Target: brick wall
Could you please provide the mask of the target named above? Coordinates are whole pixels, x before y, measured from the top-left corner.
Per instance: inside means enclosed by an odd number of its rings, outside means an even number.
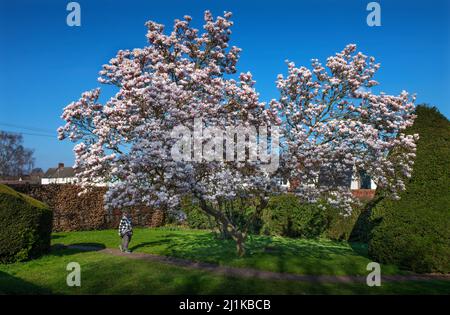
[[[362,200],[370,200],[374,198],[376,190],[372,189],[355,189],[357,190],[352,190],[352,193],[354,197]]]

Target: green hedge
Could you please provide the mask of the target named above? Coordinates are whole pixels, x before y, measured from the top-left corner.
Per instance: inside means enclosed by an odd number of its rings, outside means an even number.
[[[181,205],[181,209],[186,215],[186,223],[190,228],[197,229],[213,229],[220,232],[219,225],[215,222],[214,218],[204,212],[194,198],[187,195],[182,198]],[[233,202],[233,208],[230,208],[226,215],[238,226],[244,226],[247,222],[247,218],[249,218],[254,210],[251,206],[245,209],[240,208],[241,204],[238,199]],[[253,221],[248,230],[252,234],[258,234],[261,228],[262,224],[261,220],[257,218]],[[221,238],[226,236],[221,234]],[[236,211],[232,211],[234,207]]]
[[[213,229],[216,225],[213,219],[203,211],[200,208],[193,200],[190,196],[186,196],[182,198],[181,205],[181,209],[186,215],[186,222],[189,228],[196,229]]]
[[[420,137],[417,148],[417,155],[412,176],[406,185],[406,191],[400,194],[401,199],[397,201],[384,199],[373,208],[371,220],[374,226],[369,244],[369,255],[374,259],[383,263],[392,263],[417,272],[450,272],[450,196],[449,192],[450,184],[450,122],[437,109],[423,106],[417,106],[417,118],[413,126],[406,131],[410,134],[419,133]]]
[[[26,260],[38,257],[50,249],[50,242],[52,226],[52,213],[46,205],[26,195],[17,192],[11,188],[0,184],[0,263],[9,263]]]
[[[251,233],[256,234],[275,235],[293,237],[315,238],[320,236],[335,240],[350,240],[362,242],[367,242],[368,224],[368,207],[364,204],[361,206],[355,206],[350,216],[343,216],[339,209],[327,206],[321,202],[322,208],[318,208],[318,204],[302,204],[296,196],[291,194],[284,194],[271,197],[268,206],[263,212],[261,219],[256,221],[251,228]],[[216,225],[213,219],[202,211],[192,199],[186,196],[182,201],[181,207],[186,216],[186,223],[189,228],[198,229],[215,229]]]
[[[320,236],[325,230],[327,226],[327,221],[326,212],[316,204],[302,204],[296,196],[291,194],[284,194],[286,195],[274,196],[271,198],[267,207],[264,211],[262,218],[263,224],[261,232],[264,234],[285,236],[292,237],[299,237],[312,238]]]

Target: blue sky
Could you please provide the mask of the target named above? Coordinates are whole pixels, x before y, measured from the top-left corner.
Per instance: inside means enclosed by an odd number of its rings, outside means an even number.
[[[376,77],[381,84],[376,90],[398,95],[403,89],[418,95],[418,103],[424,102],[437,106],[444,115],[450,118],[450,0],[421,1],[391,0],[380,1],[382,27],[369,27],[366,23],[368,0],[321,0],[313,1],[291,0],[264,1],[238,0],[174,0],[170,1],[134,0],[92,0],[78,1],[81,6],[81,27],[68,27],[66,22],[68,0],[12,1],[0,0],[0,130],[24,132],[25,145],[35,150],[36,165],[45,169],[60,162],[73,165],[72,143],[57,141],[55,129],[62,124],[60,117],[63,107],[80,96],[82,92],[99,86],[96,80],[101,66],[114,56],[117,50],[144,46],[146,29],[144,23],[148,20],[154,20],[170,27],[174,19],[187,14],[193,16],[195,26],[200,27],[204,10],[209,9],[217,16],[225,10],[233,12],[235,24],[233,28],[232,44],[243,48],[238,68],[240,72],[252,71],[263,101],[278,97],[274,82],[278,73],[286,73],[285,59],[289,59],[299,65],[309,65],[311,58],[325,59],[350,43],[356,43],[362,52],[376,57],[382,66]],[[37,133],[55,136],[36,136]]]

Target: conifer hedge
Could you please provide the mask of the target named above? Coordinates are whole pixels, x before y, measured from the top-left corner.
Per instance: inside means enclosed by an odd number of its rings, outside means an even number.
[[[47,252],[50,248],[50,243],[52,227],[52,212],[47,205],[28,196],[17,192],[11,188],[0,184],[0,263],[10,263],[18,261],[22,261],[38,257]]]
[[[407,130],[408,134],[418,133],[420,137],[417,148],[417,154],[411,179],[406,183],[406,190],[400,195],[401,199],[397,201],[384,199],[372,209],[371,221],[373,226],[369,243],[369,255],[374,259],[383,263],[392,263],[417,272],[439,272],[446,273],[450,272],[450,121],[436,109],[424,106],[417,106],[417,117],[414,125]]]

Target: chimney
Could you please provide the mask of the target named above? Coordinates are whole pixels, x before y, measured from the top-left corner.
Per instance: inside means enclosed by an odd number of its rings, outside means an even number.
[[[58,163],[58,169],[60,169],[64,168],[64,163]]]

